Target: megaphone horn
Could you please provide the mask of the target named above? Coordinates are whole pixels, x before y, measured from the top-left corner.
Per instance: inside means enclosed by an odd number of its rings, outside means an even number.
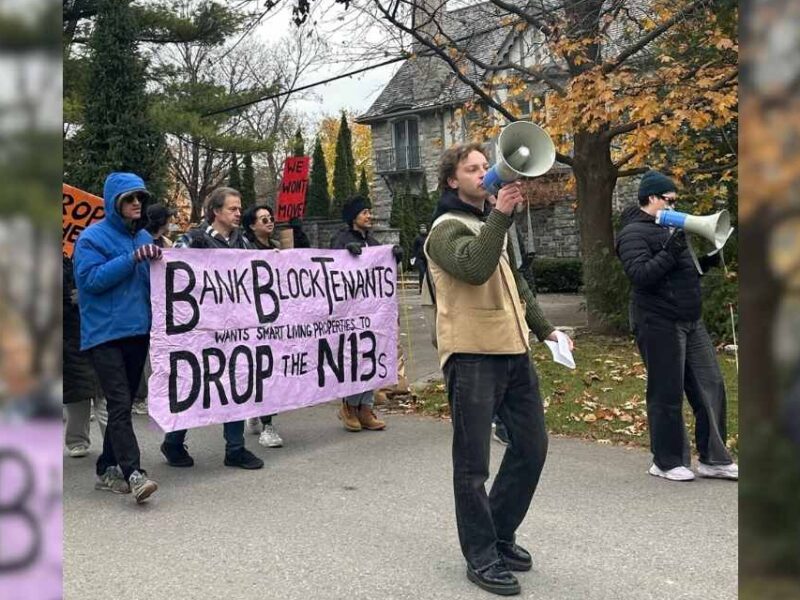
[[[551,168],[555,161],[555,147],[550,137],[545,130],[533,123],[524,121],[520,121],[509,124],[501,132],[496,145],[497,163],[484,175],[483,186],[490,195],[495,195],[503,184],[510,183],[522,177],[535,177],[544,174]]]
[[[705,216],[696,216],[672,210],[658,210],[656,217],[656,223],[662,226],[680,228],[703,237],[710,241],[718,250],[723,247],[734,230],[730,224],[730,216],[727,210],[723,210],[713,215]]]

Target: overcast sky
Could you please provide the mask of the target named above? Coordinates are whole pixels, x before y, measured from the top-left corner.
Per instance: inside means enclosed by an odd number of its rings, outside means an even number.
[[[296,106],[306,114],[312,122],[316,122],[322,114],[338,114],[343,108],[358,115],[366,111],[402,63],[398,62],[314,88],[314,92],[319,95],[319,101],[298,101]],[[353,15],[352,6],[349,13],[340,4],[327,9],[326,15],[314,15],[318,19],[316,29],[328,43],[334,59],[338,53],[336,49],[350,44],[355,35],[379,42],[381,34],[377,28],[355,32],[346,26],[348,18]],[[291,19],[291,4],[284,4],[279,11],[265,19],[253,35],[266,43],[273,42],[278,31],[280,36],[297,30]],[[312,72],[305,73],[300,85],[312,83],[363,67],[367,63],[353,64],[327,64]],[[312,3],[314,9],[320,7],[320,3]]]

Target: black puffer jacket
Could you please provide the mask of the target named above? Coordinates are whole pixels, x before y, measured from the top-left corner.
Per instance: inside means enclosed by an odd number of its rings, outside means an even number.
[[[616,252],[632,285],[631,302],[638,308],[672,320],[693,321],[701,318],[701,291],[699,274],[687,247],[675,257],[663,247],[670,236],[669,229],[656,225],[654,217],[635,206],[625,210],[622,215],[622,227],[616,241]]]
[[[333,249],[345,249],[346,245],[354,242],[362,246],[375,246],[379,245],[378,241],[368,232],[365,234],[350,228],[344,228],[332,237],[330,248]]]

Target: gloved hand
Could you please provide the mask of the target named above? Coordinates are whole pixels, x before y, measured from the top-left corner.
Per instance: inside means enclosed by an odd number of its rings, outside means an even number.
[[[699,258],[698,262],[704,274],[712,268],[720,266],[721,262],[721,253],[717,250],[708,254]]]
[[[681,229],[676,229],[670,236],[664,245],[664,249],[668,251],[673,257],[677,258],[682,252],[688,248],[688,245],[684,231]]]
[[[144,260],[158,260],[162,258],[162,249],[154,244],[147,244],[137,248],[133,255],[136,262],[140,262]]]
[[[404,251],[402,247],[398,245],[392,245],[392,252],[393,256],[398,263],[402,261],[404,256]]]
[[[362,253],[362,248],[360,244],[356,242],[351,242],[345,245],[345,249],[349,251],[353,256],[360,256]]]

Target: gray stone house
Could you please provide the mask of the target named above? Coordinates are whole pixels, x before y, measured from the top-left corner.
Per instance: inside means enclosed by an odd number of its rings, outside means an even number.
[[[375,175],[370,187],[377,225],[388,226],[393,196],[407,182],[412,192],[418,192],[423,186],[423,179],[429,191],[437,189],[437,166],[442,150],[453,144],[467,140],[470,113],[462,108],[475,98],[472,90],[455,75],[447,64],[438,57],[419,56],[405,61],[369,109],[357,118],[357,122],[369,125],[372,133]],[[573,193],[565,186],[568,167],[557,163],[547,175],[527,184],[530,218],[525,211],[517,215],[517,227],[527,236],[529,221],[532,225],[532,243],[538,257],[578,257],[579,243]],[[491,2],[439,13],[438,22],[450,39],[459,40],[478,61],[491,64],[501,64],[509,59],[518,60],[523,50],[517,33],[502,25],[502,16]],[[550,59],[535,50],[534,56],[526,55],[528,60],[541,64]],[[518,105],[522,118],[530,114],[530,101]],[[626,192],[621,190],[614,202],[618,206],[628,201]],[[444,0],[429,0],[442,9]],[[506,94],[501,88],[497,95],[502,100]],[[472,78],[481,78],[481,73],[471,73]],[[494,139],[488,144],[494,153]],[[472,61],[469,68],[476,69]],[[429,11],[438,10],[434,5]]]

